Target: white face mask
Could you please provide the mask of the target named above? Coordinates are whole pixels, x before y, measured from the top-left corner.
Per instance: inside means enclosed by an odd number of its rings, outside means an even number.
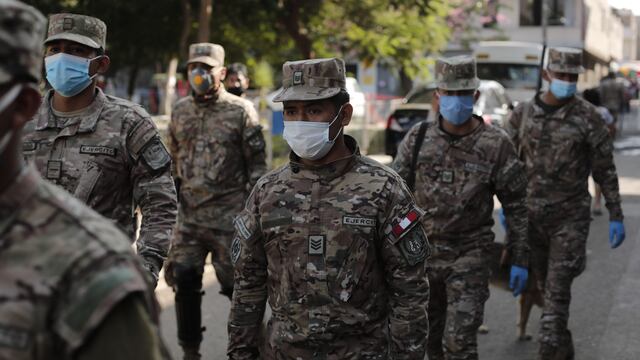
[[[330,151],[343,128],[336,135],[333,139],[329,139],[329,133],[331,125],[337,120],[342,110],[341,106],[336,116],[330,123],[322,122],[300,121],[284,121],[284,128],[283,137],[287,142],[295,154],[304,159],[311,160],[317,160],[322,158]]]
[[[5,94],[0,100],[0,119],[3,112],[13,103],[20,93],[22,89],[22,84],[16,84],[7,92]],[[10,129],[5,135],[0,138],[0,156],[4,152],[10,141],[13,133]]]

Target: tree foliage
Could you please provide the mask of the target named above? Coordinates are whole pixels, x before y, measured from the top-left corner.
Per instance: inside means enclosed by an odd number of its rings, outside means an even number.
[[[209,30],[209,40],[224,45],[228,61],[243,61],[255,67],[266,62],[278,69],[285,60],[317,57],[338,56],[351,60],[382,61],[404,71],[411,77],[424,73],[426,55],[437,53],[446,46],[450,33],[446,18],[450,8],[446,0],[213,0]],[[135,69],[168,64],[169,59],[178,55],[185,61],[187,44],[198,40],[200,18],[201,0],[25,0],[45,13],[72,12],[99,17],[108,24],[107,40],[109,53],[116,68],[126,66],[135,74]]]

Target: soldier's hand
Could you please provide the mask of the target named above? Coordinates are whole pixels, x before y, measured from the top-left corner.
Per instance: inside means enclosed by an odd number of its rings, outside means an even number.
[[[616,248],[622,244],[626,237],[624,225],[621,221],[611,221],[609,228],[609,241],[612,249]]]
[[[527,284],[528,276],[528,270],[525,268],[516,265],[512,265],[510,275],[510,279],[509,286],[513,291],[514,298],[518,296],[525,290]]]
[[[505,231],[507,230],[507,226],[506,219],[504,212],[504,208],[500,208],[498,215],[499,221],[501,225]]]

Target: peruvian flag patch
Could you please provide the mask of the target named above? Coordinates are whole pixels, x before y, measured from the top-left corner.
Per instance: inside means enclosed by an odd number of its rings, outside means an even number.
[[[395,237],[398,238],[408,229],[410,228],[413,223],[417,221],[419,217],[419,213],[414,209],[410,210],[398,223],[394,225],[392,231]]]

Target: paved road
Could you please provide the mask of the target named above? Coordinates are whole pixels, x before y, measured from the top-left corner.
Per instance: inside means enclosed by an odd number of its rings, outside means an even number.
[[[576,360],[636,360],[640,358],[640,260],[640,155],[640,124],[636,108],[626,121],[624,134],[616,144],[619,151],[616,158],[620,179],[627,234],[627,240],[619,249],[611,250],[608,244],[608,222],[606,216],[596,217],[592,223],[588,243],[588,261],[587,268],[574,284],[570,323],[576,347]],[[535,359],[536,341],[522,342],[516,341],[517,302],[508,292],[492,288],[492,294],[486,306],[486,323],[490,329],[489,334],[479,336],[480,358],[495,360],[526,360]],[[206,278],[206,294],[203,301],[204,315],[203,324],[207,329],[202,349],[205,359],[225,359],[226,343],[226,325],[229,308],[229,301],[218,294],[219,288],[210,267]],[[176,338],[175,317],[171,290],[161,283],[157,293],[164,310],[161,318],[164,336],[176,359],[181,358]],[[536,334],[540,311],[534,307],[529,323],[529,333]],[[502,231],[496,226],[497,237],[501,239]]]

